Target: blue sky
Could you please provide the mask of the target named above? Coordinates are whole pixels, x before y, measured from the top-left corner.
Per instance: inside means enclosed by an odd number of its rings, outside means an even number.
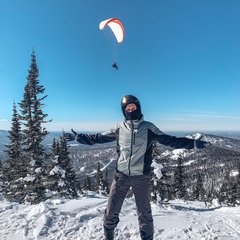
[[[120,106],[120,99],[127,94],[136,95],[141,102],[145,120],[152,121],[163,131],[211,131],[240,130],[240,27],[240,0],[160,0],[156,1],[124,0],[34,0],[0,0],[0,76],[1,90],[0,97],[0,129],[10,129],[12,115],[13,101],[21,102],[31,59],[31,52],[34,47],[40,74],[40,83],[46,88],[45,111],[53,121],[46,126],[48,130],[69,130],[73,128],[79,131],[106,131],[123,118]],[[119,70],[112,69],[114,47],[112,38],[108,38],[98,27],[101,21],[114,16],[121,20],[125,28],[125,38],[123,43],[117,47],[117,62]]]

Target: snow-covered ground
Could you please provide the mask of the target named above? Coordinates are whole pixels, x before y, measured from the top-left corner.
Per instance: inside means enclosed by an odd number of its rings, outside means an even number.
[[[0,235],[1,240],[20,240],[29,239],[64,240],[99,240],[103,239],[102,217],[107,201],[107,197],[104,197],[93,193],[77,200],[49,200],[43,203],[36,205],[22,205],[5,202],[0,202]],[[214,240],[218,239],[223,240],[240,239],[240,207],[233,208],[217,206],[206,208],[204,203],[200,202],[185,202],[176,200],[171,202],[163,208],[152,204],[152,208],[155,228],[155,240],[163,240],[174,239],[183,240],[187,239],[200,240]],[[116,230],[116,240],[140,240],[138,228],[138,224],[134,199],[130,198],[125,200],[120,218],[120,222]]]

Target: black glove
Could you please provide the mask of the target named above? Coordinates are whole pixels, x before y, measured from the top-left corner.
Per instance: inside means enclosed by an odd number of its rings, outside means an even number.
[[[66,141],[74,141],[77,135],[77,131],[76,133],[73,129],[71,129],[72,133],[65,133],[64,138],[65,136]]]
[[[198,149],[206,148],[206,147],[211,145],[211,143],[199,140],[195,140],[195,147]]]

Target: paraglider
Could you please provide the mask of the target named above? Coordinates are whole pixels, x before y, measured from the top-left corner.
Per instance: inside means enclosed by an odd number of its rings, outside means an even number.
[[[116,63],[114,63],[113,62],[112,67],[117,69],[118,71],[118,67]]]
[[[114,36],[114,41],[118,43],[116,44],[121,44],[123,42],[125,33],[124,34],[124,29],[123,25],[119,19],[115,18],[111,18],[104,20],[100,22],[99,27],[100,30],[105,30],[103,29],[110,28],[112,32],[112,33]],[[118,71],[118,67],[116,63],[116,59],[114,59],[114,64],[113,62],[112,67],[117,69]],[[114,51],[114,54],[116,54],[116,51]],[[117,57],[115,56],[114,56],[115,58]]]

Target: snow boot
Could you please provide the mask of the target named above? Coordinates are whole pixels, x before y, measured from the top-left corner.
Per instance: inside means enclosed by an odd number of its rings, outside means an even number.
[[[105,240],[114,240],[114,229],[110,229],[112,230],[104,228],[104,234]]]
[[[140,235],[142,240],[153,240],[153,235],[149,236],[146,236],[146,233],[142,231],[140,231]]]

